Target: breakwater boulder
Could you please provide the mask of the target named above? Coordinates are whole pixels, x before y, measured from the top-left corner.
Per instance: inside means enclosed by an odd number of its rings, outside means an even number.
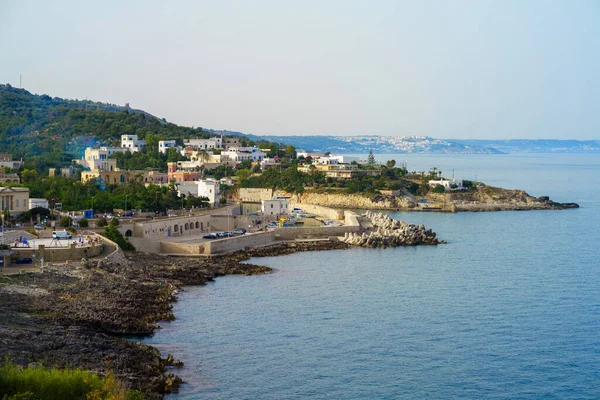
[[[369,221],[373,228],[361,233],[347,232],[341,240],[342,242],[356,246],[375,248],[379,247],[383,248],[390,247],[424,245],[436,245],[445,242],[437,240],[436,233],[430,229],[426,229],[423,225],[418,226],[393,219],[387,215],[379,212],[368,211],[362,216]]]

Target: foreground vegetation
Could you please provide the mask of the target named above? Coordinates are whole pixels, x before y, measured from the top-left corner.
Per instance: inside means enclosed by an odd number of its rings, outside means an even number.
[[[6,361],[0,368],[0,397],[4,400],[77,400],[81,399],[92,400],[140,400],[145,398],[141,392],[125,390],[120,382],[109,372],[105,377],[101,377],[94,373],[77,369],[47,369],[37,364],[24,368]]]

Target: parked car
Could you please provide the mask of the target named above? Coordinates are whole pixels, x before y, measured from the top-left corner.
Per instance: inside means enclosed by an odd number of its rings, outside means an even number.
[[[16,264],[29,264],[33,263],[33,262],[32,258],[21,258],[16,260]]]
[[[203,236],[204,239],[214,239],[218,238],[218,235],[215,233],[210,233],[208,234]]]
[[[246,233],[247,232],[245,228],[238,228],[233,231],[234,233],[234,234],[238,235],[242,235]]]

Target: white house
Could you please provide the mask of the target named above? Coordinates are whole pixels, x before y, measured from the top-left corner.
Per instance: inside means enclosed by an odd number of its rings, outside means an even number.
[[[212,149],[222,149],[222,139],[219,137],[213,137],[208,139],[184,139],[184,146],[188,146],[192,147],[196,149],[205,149],[203,150]]]
[[[270,200],[262,200],[261,210],[264,215],[272,215],[289,214],[289,210],[288,199],[287,197],[275,197]]]
[[[84,158],[80,160],[77,160],[77,163],[92,170],[109,171],[114,171],[117,167],[117,160],[108,158],[113,154],[117,152],[125,152],[126,149],[119,147],[109,147],[103,146],[98,149],[94,149],[90,147],[86,148],[84,154]]]
[[[175,140],[162,140],[158,142],[158,148],[160,153],[166,153],[169,148],[173,148],[177,149],[177,145]]]
[[[121,138],[121,147],[126,149],[133,153],[133,152],[137,152],[141,150],[145,145],[145,140],[138,139],[138,135],[122,135]]]
[[[431,180],[428,182],[429,186],[434,187],[440,185],[444,187],[445,189],[450,190],[462,190],[463,188],[463,182],[461,179],[460,181],[454,180],[447,180],[442,178],[441,180]]]
[[[239,162],[247,160],[256,161],[260,161],[264,159],[266,155],[261,149],[254,147],[236,147],[225,151],[221,151],[221,155],[228,156],[232,161]]]
[[[213,205],[219,202],[220,198],[220,186],[219,182],[209,178],[210,179],[205,179],[196,181],[192,181],[180,182],[176,184],[178,191],[178,195],[181,197],[182,194],[186,196],[190,194],[197,197],[207,197],[210,204]]]
[[[305,158],[311,157],[312,158],[324,157],[326,155],[322,152],[310,152],[302,150],[302,151],[297,152],[297,157],[301,157],[301,156]]]

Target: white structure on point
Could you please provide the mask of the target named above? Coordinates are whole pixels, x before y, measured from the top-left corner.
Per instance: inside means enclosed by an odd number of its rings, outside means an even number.
[[[434,187],[440,185],[444,187],[445,189],[450,190],[462,190],[463,188],[463,181],[449,180],[442,179],[440,180],[431,180],[428,182],[429,186]]]
[[[263,215],[272,215],[289,214],[289,210],[288,197],[279,197],[275,196],[270,200],[262,200],[261,209]]]

